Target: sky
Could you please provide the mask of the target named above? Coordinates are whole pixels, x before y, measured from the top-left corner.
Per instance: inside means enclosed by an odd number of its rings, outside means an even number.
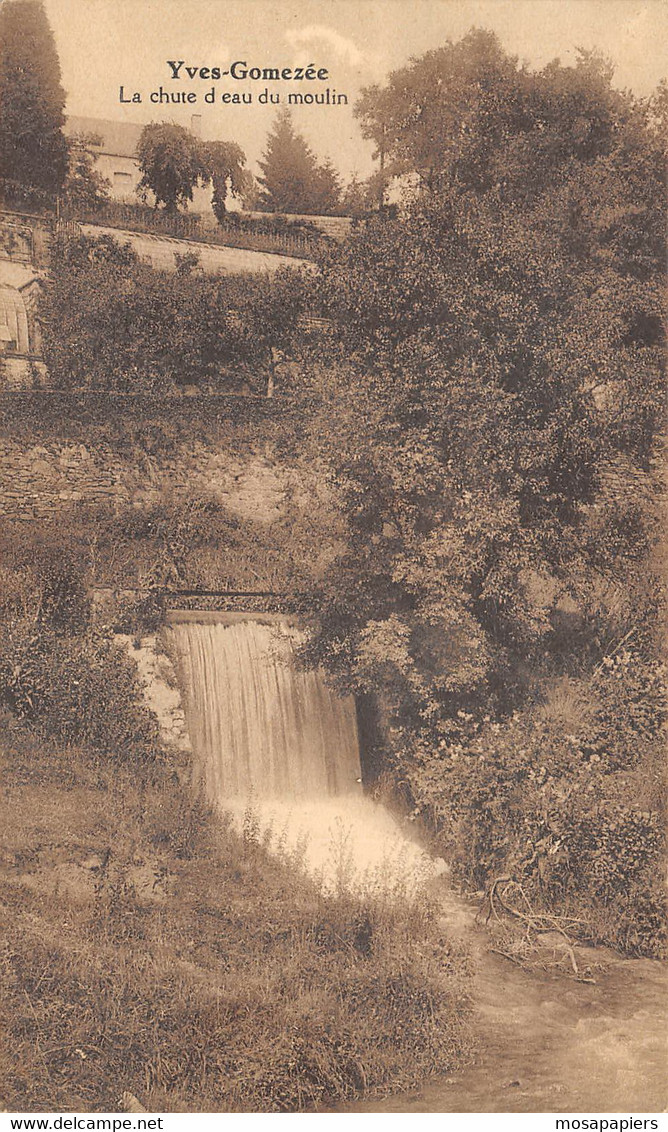
[[[602,50],[615,64],[615,84],[648,95],[668,71],[668,4],[663,0],[271,0],[44,0],[59,52],[69,114],[136,122],[167,121],[189,124],[192,113],[200,113],[203,137],[238,141],[254,169],[279,106],[259,103],[258,96],[267,88],[285,103],[290,93],[333,92],[347,95],[347,104],[300,106],[294,113],[295,122],[321,160],[329,156],[346,180],[354,173],[363,178],[373,170],[371,143],[363,140],[352,109],[362,87],[384,80],[392,70],[451,39],[456,41],[474,26],[495,30],[505,48],[533,69],[558,56],[565,65],[574,61],[577,47]],[[187,66],[228,68],[237,60],[251,67],[315,67],[329,70],[327,80],[266,82],[172,78],[169,59]],[[150,94],[161,89],[168,93],[194,91],[197,104],[151,104]],[[223,104],[223,93],[252,95],[251,105]],[[143,101],[120,103],[121,85],[126,99],[139,92]],[[215,86],[215,104],[203,104],[203,95]]]

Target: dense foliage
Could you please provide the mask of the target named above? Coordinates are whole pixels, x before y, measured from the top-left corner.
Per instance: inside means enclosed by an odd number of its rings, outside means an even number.
[[[156,722],[144,704],[134,665],[110,637],[94,628],[86,588],[88,566],[82,545],[73,545],[62,539],[62,529],[21,530],[3,538],[0,578],[0,607],[2,612],[0,638],[0,704],[43,736],[67,745],[82,745],[119,763],[129,758],[153,761],[160,747]]]
[[[209,169],[201,143],[197,137],[184,127],[171,123],[152,123],[144,127],[137,148],[137,156],[142,174],[139,188],[149,189],[154,195],[157,204],[163,204],[167,211],[176,212],[178,206],[192,200],[194,188],[200,183],[209,179]]]
[[[244,388],[263,393],[273,374],[275,351],[285,347],[293,336],[303,301],[304,287],[300,274],[288,270],[273,275],[205,276],[191,272],[198,258],[183,261],[175,275],[156,271],[140,262],[131,248],[106,237],[94,240],[83,238],[57,242],[53,247],[52,271],[40,308],[44,345],[44,356],[52,383],[58,387],[112,389],[127,391],[167,390],[193,383],[220,392],[237,392]]]
[[[98,134],[75,133],[68,138],[68,169],[64,186],[64,206],[75,213],[91,211],[96,212],[104,208],[110,199],[110,182],[95,167],[96,157],[92,147],[102,143]]]
[[[370,122],[379,117],[387,153],[419,178],[411,204],[397,221],[380,218],[331,254],[323,269],[321,298],[340,333],[298,387],[314,412],[313,445],[329,464],[348,532],[345,548],[320,584],[309,657],[325,666],[348,688],[377,695],[390,738],[391,762],[415,802],[445,830],[455,819],[462,835],[452,852],[477,885],[504,867],[527,873],[517,846],[543,838],[530,793],[516,784],[546,762],[536,731],[536,714],[562,678],[584,681],[592,714],[601,710],[602,688],[590,676],[628,638],[634,647],[619,680],[655,687],[657,602],[660,586],[653,549],[657,538],[657,431],[662,418],[663,153],[654,106],[614,90],[607,65],[585,54],[572,69],[554,63],[533,75],[520,68],[487,33],[476,33],[416,62],[362,104]],[[642,826],[652,853],[642,861],[642,883],[631,869],[615,873],[619,899],[639,896],[658,859],[655,808]],[[601,813],[585,820],[603,836],[605,799],[614,795],[613,764],[606,760],[598,782]],[[501,763],[469,748],[469,719],[479,728],[500,727],[488,741]],[[593,756],[586,745],[555,777],[572,785]],[[597,891],[583,865],[576,893],[602,907],[612,896]],[[560,809],[560,785],[555,795],[568,851],[574,860],[580,833]],[[518,712],[526,730],[525,769],[519,772],[512,718]],[[452,757],[462,746],[472,757],[456,792],[452,788]],[[479,838],[480,825],[496,833],[504,851],[490,855]],[[640,750],[639,720],[625,717],[625,745]],[[497,806],[509,791],[520,816],[515,824]],[[641,700],[657,731],[659,700]],[[537,899],[557,900],[556,891],[537,888]],[[611,728],[603,745],[620,742]]]
[[[11,194],[23,188],[55,193],[62,188],[67,172],[67,144],[63,133],[65,96],[61,83],[61,72],[53,35],[41,0],[5,0],[0,9],[0,169],[0,176]]]
[[[193,191],[198,186],[212,185],[212,206],[217,219],[222,222],[226,212],[226,201],[229,194],[241,199],[252,189],[253,179],[246,167],[246,155],[237,143],[220,140],[204,142],[189,130],[172,123],[152,123],[144,127],[139,142],[137,154],[142,173],[139,189],[149,190],[155,198],[156,205],[162,204],[168,213],[173,213],[193,200]]]
[[[236,143],[223,141],[206,142],[206,152],[209,176],[212,183],[212,207],[218,221],[223,224],[227,214],[226,203],[229,194],[242,200],[253,189],[253,175],[245,168],[246,156],[241,147]]]

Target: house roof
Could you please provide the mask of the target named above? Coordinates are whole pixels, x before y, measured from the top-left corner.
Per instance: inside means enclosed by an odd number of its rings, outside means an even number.
[[[65,134],[70,137],[76,133],[93,134],[99,136],[102,141],[101,147],[94,147],[98,152],[113,156],[119,156],[135,159],[137,147],[143,128],[143,124],[77,116],[69,116],[67,120],[64,129]]]

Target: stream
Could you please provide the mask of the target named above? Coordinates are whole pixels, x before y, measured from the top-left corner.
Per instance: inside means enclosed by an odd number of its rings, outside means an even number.
[[[535,1112],[608,1113],[665,1112],[668,1104],[668,1051],[666,1013],[668,983],[664,964],[650,959],[626,959],[605,948],[577,948],[578,963],[583,971],[588,964],[596,983],[582,982],[559,971],[529,971],[490,950],[490,938],[484,926],[475,923],[475,907],[450,893],[444,896],[443,928],[469,945],[474,963],[474,1023],[478,1044],[475,1061],[458,1074],[432,1079],[420,1091],[361,1102],[342,1111],[358,1112],[473,1113]]]
[[[444,934],[465,942],[473,963],[473,1024],[477,1041],[475,1061],[459,1073],[431,1080],[419,1092],[366,1101],[340,1111],[379,1112],[620,1112],[664,1112],[667,1106],[666,971],[657,961],[624,959],[608,949],[579,947],[571,954],[580,977],[576,978],[561,935],[542,936],[539,961],[530,970],[493,951],[489,932],[476,919],[474,906],[453,892],[438,866],[385,808],[363,794],[354,702],[335,696],[320,673],[302,671],[292,661],[301,634],[285,616],[273,614],[171,611],[168,626],[182,681],[196,777],[210,802],[221,809],[242,835],[251,836],[313,876],[326,892],[343,884],[351,891],[409,892],[428,878],[438,886]]]

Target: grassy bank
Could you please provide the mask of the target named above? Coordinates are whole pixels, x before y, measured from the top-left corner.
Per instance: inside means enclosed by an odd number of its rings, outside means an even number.
[[[269,856],[252,837],[237,837],[196,804],[183,780],[183,768],[169,763],[109,765],[79,751],[41,742],[8,716],[4,722],[1,902],[8,926],[2,951],[3,1076],[0,1087],[3,1108],[22,1111],[119,1110],[126,1090],[151,1111],[299,1111],[369,1092],[412,1087],[431,1072],[449,1070],[463,1061],[467,1044],[465,963],[438,934],[429,908],[385,904],[380,896],[362,905],[349,897],[326,899],[289,863]]]

